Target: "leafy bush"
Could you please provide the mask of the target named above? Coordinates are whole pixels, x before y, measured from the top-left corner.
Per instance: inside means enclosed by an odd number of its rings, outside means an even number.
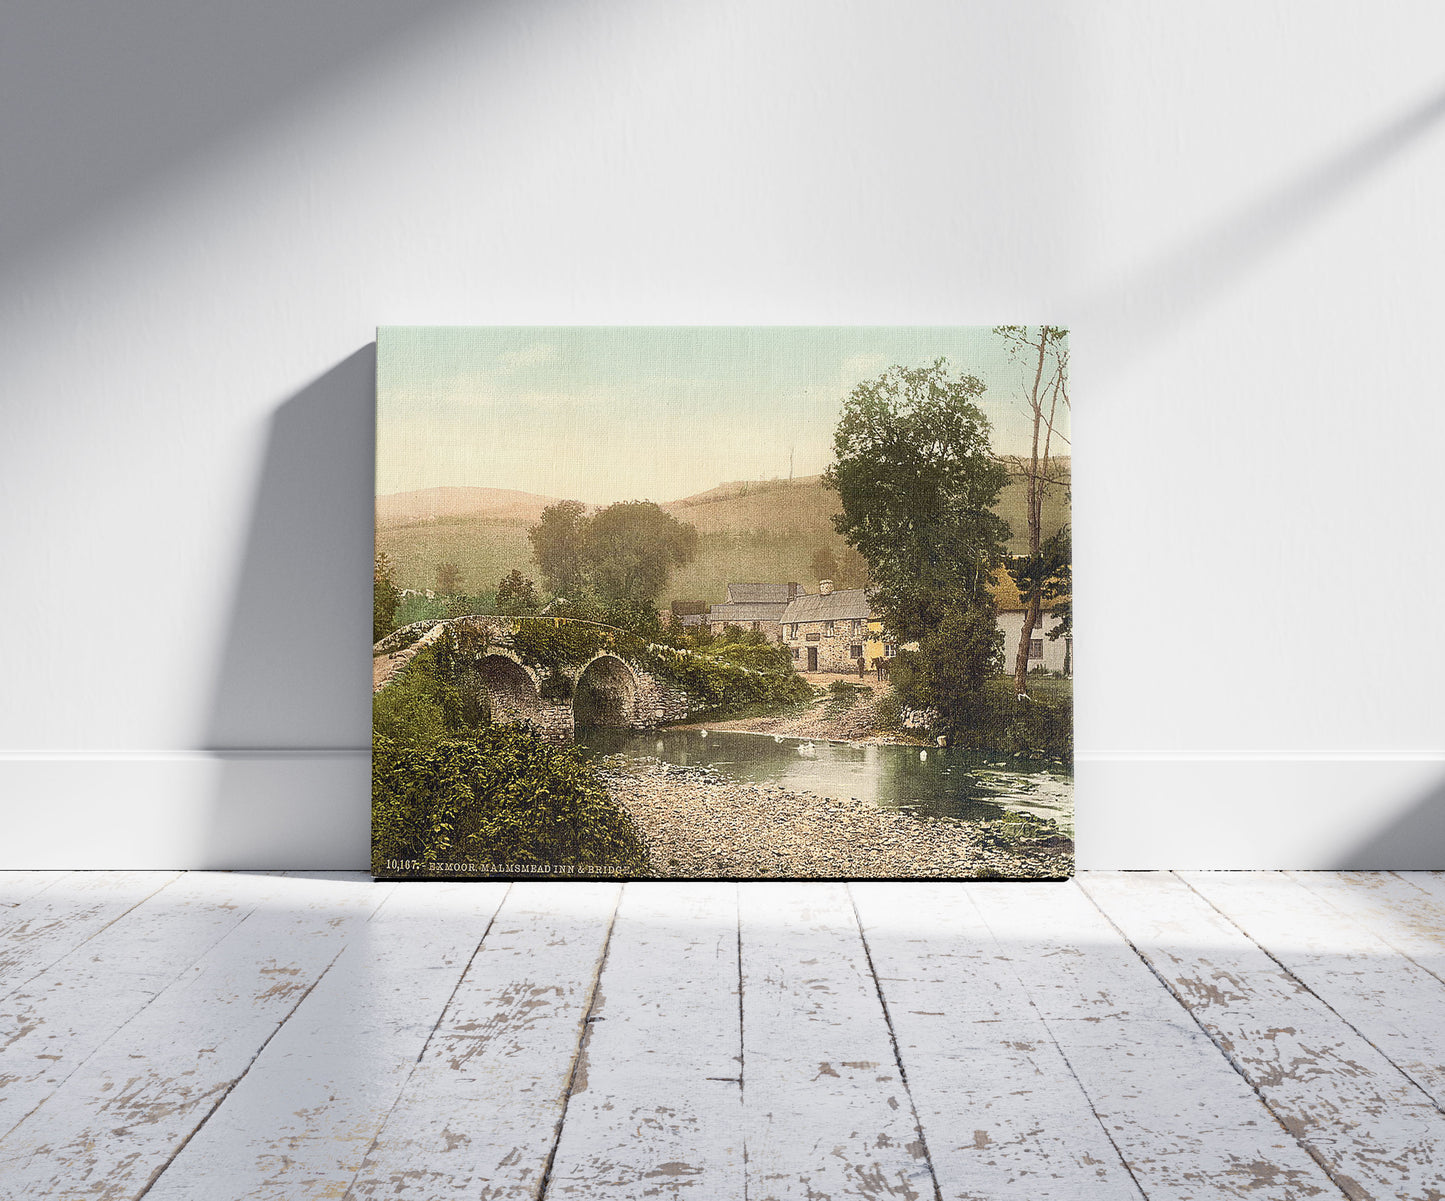
[[[585,872],[602,866],[634,875],[646,874],[650,864],[644,839],[627,812],[615,804],[577,750],[548,744],[526,727],[507,726],[482,729],[467,739],[453,739],[430,745],[404,746],[379,733],[373,738],[373,872],[385,875],[387,860],[417,861],[426,864],[463,863],[483,867],[511,864],[546,864]]]
[[[374,698],[373,769],[373,870],[384,875],[386,860],[487,865],[537,863],[576,868],[604,867],[645,875],[648,863],[646,846],[628,814],[614,802],[575,748],[550,745],[528,727],[488,726],[486,691],[471,665],[486,645],[485,632],[453,626],[435,643],[418,652],[395,679]]]
[[[874,703],[874,721],[876,728],[890,731],[900,729],[902,724],[901,702],[895,692],[890,691]]]
[[[392,566],[387,554],[378,552],[374,559],[373,644],[385,637],[396,625],[396,614],[400,598],[399,590],[396,585]]]

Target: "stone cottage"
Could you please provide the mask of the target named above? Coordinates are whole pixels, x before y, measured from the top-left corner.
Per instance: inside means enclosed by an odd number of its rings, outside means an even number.
[[[805,592],[800,584],[730,583],[727,588],[727,599],[724,603],[712,605],[706,617],[707,626],[712,633],[719,634],[728,624],[763,632],[770,642],[782,641],[782,621],[784,612],[790,602]]]
[[[781,616],[782,641],[791,649],[795,667],[798,671],[859,673],[859,664],[865,662],[865,646],[876,633],[869,631],[871,616],[866,589],[834,590],[830,580],[820,581],[818,595],[799,594],[790,600]]]

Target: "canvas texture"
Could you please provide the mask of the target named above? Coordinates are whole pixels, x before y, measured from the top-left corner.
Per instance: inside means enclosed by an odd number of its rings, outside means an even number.
[[[1051,326],[987,327],[388,327],[378,330],[372,867],[379,878],[1058,879],[1073,874],[1071,446],[1067,331]]]

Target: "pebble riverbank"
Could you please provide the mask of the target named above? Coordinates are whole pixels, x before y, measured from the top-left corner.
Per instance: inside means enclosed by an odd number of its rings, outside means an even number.
[[[1065,878],[1073,873],[1073,844],[1050,824],[1033,819],[974,822],[923,818],[858,801],[834,799],[772,786],[744,784],[709,768],[681,767],[653,761],[607,760],[597,766],[613,798],[633,816],[649,847],[655,875],[666,878]]]

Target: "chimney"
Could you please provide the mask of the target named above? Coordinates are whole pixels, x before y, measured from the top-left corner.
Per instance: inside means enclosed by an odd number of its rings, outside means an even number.
[[[788,584],[788,596],[789,600],[796,599],[799,594],[800,585],[794,581]]]
[[[827,595],[832,593],[833,589],[833,582],[830,580],[821,580],[819,583],[819,595]]]

